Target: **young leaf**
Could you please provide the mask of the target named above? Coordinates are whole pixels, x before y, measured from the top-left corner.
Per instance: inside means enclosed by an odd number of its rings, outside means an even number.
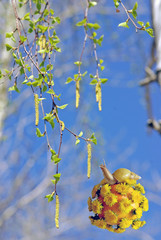
[[[97,2],[95,1],[90,1],[89,4],[89,8],[92,7],[96,6],[97,4]]]
[[[36,133],[37,137],[43,137],[44,136],[44,132],[43,135],[40,130],[38,129],[40,128],[36,128]]]
[[[100,25],[97,23],[87,23],[87,25],[90,29],[93,28],[96,30],[100,28]]]
[[[21,19],[26,20],[30,20],[30,12],[28,13],[26,13],[24,17]]]
[[[58,154],[54,155],[52,155],[51,160],[54,161],[55,164],[59,163],[61,159],[62,158],[58,158]]]
[[[67,84],[69,83],[74,80],[70,77],[68,77],[66,82],[64,83]]]
[[[81,137],[83,134],[83,132],[81,131],[78,136]]]
[[[57,107],[61,109],[65,109],[66,108],[68,104],[63,104],[65,105],[59,106],[57,104]]]
[[[136,2],[132,10],[132,14],[135,19],[136,19],[137,15],[137,12],[136,11],[138,7],[138,3]]]
[[[94,137],[94,133],[93,133],[90,138],[92,142],[96,145],[97,145],[97,140],[95,136]]]
[[[60,179],[61,174],[59,173],[56,174],[52,176],[55,178],[55,179],[57,183]]]
[[[144,22],[140,21],[136,22],[143,27],[144,26]]]
[[[86,23],[87,19],[85,17],[84,19],[76,24],[76,26],[84,26]]]
[[[145,25],[145,28],[150,27],[150,23],[148,21]]]
[[[118,8],[119,4],[119,0],[113,0],[116,8]]]
[[[77,137],[75,144],[76,145],[78,145],[80,141],[79,137],[78,139]]]
[[[82,62],[78,61],[77,61],[73,63],[76,65],[79,66],[83,63]]]
[[[8,50],[9,52],[12,48],[13,47],[8,44],[5,44],[7,52]]]
[[[97,84],[98,81],[95,79],[93,79],[90,83],[90,85],[94,85]]]
[[[48,203],[49,202],[53,201],[53,198],[52,194],[48,194],[50,195],[47,195],[44,197],[48,199]]]
[[[15,91],[19,93],[20,93],[20,92],[16,85],[12,85],[14,86],[8,88],[8,91]]]
[[[50,89],[45,93],[53,94],[54,96],[55,92],[51,89]]]
[[[118,25],[120,27],[124,27],[129,28],[128,24],[126,23],[128,22],[123,22]]]
[[[151,28],[147,29],[146,28],[146,32],[152,37],[154,37],[153,33],[153,29]]]
[[[108,80],[109,79],[103,78],[102,77],[101,82],[102,84],[106,83]]]

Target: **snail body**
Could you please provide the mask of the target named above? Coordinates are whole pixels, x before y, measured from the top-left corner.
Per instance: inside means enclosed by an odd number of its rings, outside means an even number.
[[[107,168],[105,164],[101,164],[100,167],[103,173],[105,179],[107,183],[109,183],[111,185],[117,183],[124,182],[128,182],[133,180],[135,180],[133,181],[138,180],[142,178],[138,175],[130,171],[129,169],[123,168],[117,169],[112,175],[110,172]]]

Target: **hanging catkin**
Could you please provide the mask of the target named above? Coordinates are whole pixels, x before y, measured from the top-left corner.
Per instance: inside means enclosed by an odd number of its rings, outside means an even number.
[[[80,88],[80,84],[78,80],[76,82],[76,108],[78,108],[79,104],[80,92],[79,94]]]
[[[38,94],[34,94],[34,98],[35,108],[35,125],[37,126],[39,122],[39,105]]]
[[[87,177],[90,178],[91,170],[91,159],[92,155],[91,150],[92,152],[91,143],[87,143],[87,152],[88,156],[87,163]]]
[[[55,214],[55,222],[56,228],[59,228],[59,197],[56,193],[56,201]]]
[[[46,37],[47,36],[43,35],[42,40],[42,49],[44,50],[46,47]],[[45,56],[45,53],[43,53],[43,60]]]
[[[101,88],[101,84],[99,81],[98,86],[98,106],[100,112],[102,109],[102,95]]]
[[[97,103],[99,101],[98,96],[98,82],[95,87],[96,100]]]

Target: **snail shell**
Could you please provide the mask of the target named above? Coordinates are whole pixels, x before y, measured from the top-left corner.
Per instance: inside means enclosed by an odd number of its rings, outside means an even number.
[[[138,180],[142,178],[138,175],[134,173],[129,170],[124,168],[119,168],[121,169],[118,169],[112,174],[115,179],[119,182],[127,182],[125,181],[129,179]]]

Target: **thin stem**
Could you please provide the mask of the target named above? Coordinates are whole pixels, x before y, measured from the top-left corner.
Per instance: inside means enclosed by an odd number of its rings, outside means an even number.
[[[142,30],[145,28],[143,27],[138,27],[131,17],[130,16],[129,12],[125,6],[122,2],[121,0],[119,0],[119,1],[123,8],[126,14],[127,14],[128,20],[130,20],[135,27],[137,32],[137,30]]]

